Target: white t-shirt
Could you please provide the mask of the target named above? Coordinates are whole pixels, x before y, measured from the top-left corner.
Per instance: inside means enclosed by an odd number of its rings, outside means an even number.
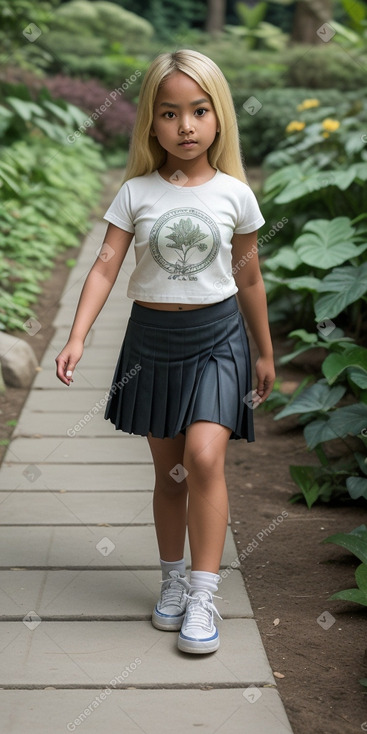
[[[203,184],[192,187],[177,185],[167,181],[156,170],[152,173],[132,178],[123,184],[103,218],[122,229],[135,234],[135,249],[136,267],[129,280],[127,296],[133,299],[151,302],[196,303],[215,303],[230,297],[238,291],[232,272],[236,265],[232,260],[231,240],[234,233],[251,233],[265,223],[254,194],[248,185],[236,178],[217,170],[213,178]]]

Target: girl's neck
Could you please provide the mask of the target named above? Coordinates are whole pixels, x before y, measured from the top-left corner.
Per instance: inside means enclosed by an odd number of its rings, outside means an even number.
[[[193,186],[208,182],[215,175],[216,169],[210,165],[207,159],[203,159],[199,158],[191,161],[185,161],[177,157],[169,156],[163,165],[158,169],[158,173],[165,179],[169,181],[177,172],[181,172],[189,179],[182,185]]]

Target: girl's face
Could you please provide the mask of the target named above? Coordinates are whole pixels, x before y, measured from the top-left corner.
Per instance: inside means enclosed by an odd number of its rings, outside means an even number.
[[[168,155],[173,156],[183,161],[190,161],[205,153],[213,142],[219,129],[219,124],[209,96],[192,78],[182,72],[178,71],[170,75],[159,89],[155,100],[153,112],[153,120],[150,134],[156,136],[161,146],[166,150]],[[192,141],[187,143],[183,141]]]

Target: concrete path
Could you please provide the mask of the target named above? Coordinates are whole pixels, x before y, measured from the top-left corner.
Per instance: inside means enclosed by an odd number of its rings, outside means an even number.
[[[0,597],[1,601],[0,648],[0,714],[3,734],[60,734],[69,731],[116,734],[186,734],[200,729],[211,734],[290,734],[291,730],[258,631],[240,571],[230,568],[237,554],[230,526],[227,533],[217,605],[224,620],[220,623],[221,647],[209,656],[191,656],[177,651],[177,634],[154,630],[149,619],[160,588],[159,561],[152,515],[153,466],[146,438],[124,435],[103,418],[105,402],[132,303],[125,295],[128,278],[133,266],[132,248],[106,305],[87,338],[85,352],[69,389],[56,379],[54,360],[66,341],[84,279],[103,240],[106,224],[98,222],[86,239],[63,295],[55,323],[56,329],[19,420],[0,471],[1,530],[0,537]],[[188,545],[185,553],[188,564],[190,558]]]

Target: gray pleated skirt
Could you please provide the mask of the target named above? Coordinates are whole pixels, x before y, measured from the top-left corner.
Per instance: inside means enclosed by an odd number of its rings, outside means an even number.
[[[167,311],[144,307],[134,302],[111,385],[104,417],[112,422],[116,428],[131,434],[161,438],[173,438],[180,433],[185,433],[186,427],[198,420],[210,421],[232,428],[231,439],[245,438],[249,442],[254,442],[253,411],[243,399],[251,393],[251,362],[247,336],[242,316],[238,308],[236,297],[232,297],[204,308],[182,311]]]

